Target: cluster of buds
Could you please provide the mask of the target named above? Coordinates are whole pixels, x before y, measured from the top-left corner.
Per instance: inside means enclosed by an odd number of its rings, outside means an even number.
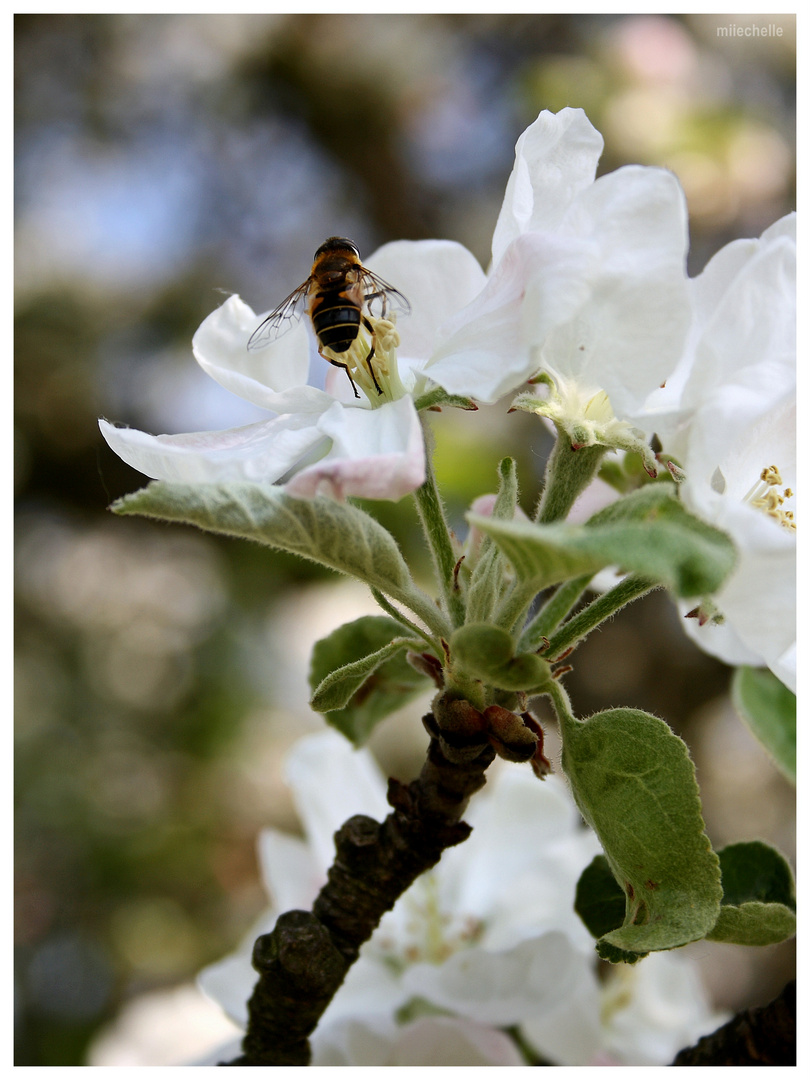
[[[552,771],[551,764],[544,754],[544,735],[541,725],[527,712],[517,713],[494,703],[480,711],[467,700],[442,693],[434,701],[432,713],[422,719],[428,733],[439,741],[442,750],[449,761],[460,764],[475,758],[486,745],[492,746],[498,756],[513,762],[529,762],[536,776],[541,779]]]

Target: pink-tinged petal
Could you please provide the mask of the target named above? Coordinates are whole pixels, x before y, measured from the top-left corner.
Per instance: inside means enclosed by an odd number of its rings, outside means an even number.
[[[575,196],[593,182],[598,161],[604,145],[602,137],[590,123],[582,109],[565,108],[556,114],[546,111],[541,112],[537,119],[521,136],[516,146],[515,163],[507,185],[503,204],[494,233],[492,245],[493,263],[499,261],[514,238],[526,232],[555,230]]]
[[[519,237],[511,244],[491,275],[485,288],[477,298],[442,327],[439,345],[425,369],[426,374],[450,392],[467,395],[483,401],[493,401],[518,387],[535,373],[539,366],[535,348],[558,322],[576,311],[588,297],[587,279],[592,270],[596,249],[591,242],[581,242],[546,233],[532,233]]]
[[[412,492],[424,483],[425,475],[424,439],[418,416],[411,398],[407,397],[384,404],[378,409],[347,408],[337,401],[318,421],[318,430],[333,441],[328,454],[315,464],[299,471],[287,485],[286,489],[290,494],[301,497],[329,496],[339,500],[351,496],[395,501]]]
[[[203,370],[228,390],[253,403],[275,412],[290,412],[319,411],[327,406],[323,392],[306,386],[309,367],[312,338],[305,316],[275,342],[260,350],[248,350],[247,343],[252,333],[260,324],[262,316],[257,315],[237,295],[233,295],[205,319],[194,336],[192,346],[195,357]]]
[[[438,329],[447,318],[463,308],[479,294],[486,283],[486,275],[473,255],[459,243],[441,240],[396,241],[383,246],[366,261],[368,267],[405,295],[412,307],[409,316],[397,315],[397,327],[402,343],[398,351],[400,363],[419,361],[419,367],[433,354]]]
[[[99,421],[102,434],[113,451],[135,469],[154,479],[193,483],[215,483],[231,481],[275,482],[322,442],[325,446],[324,435],[307,415],[281,417],[226,431],[154,436],[132,428],[118,428],[104,420]]]

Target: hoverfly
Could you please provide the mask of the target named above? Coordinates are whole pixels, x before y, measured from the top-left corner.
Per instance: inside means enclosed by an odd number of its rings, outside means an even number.
[[[330,237],[316,251],[310,276],[264,319],[248,340],[247,347],[251,351],[265,347],[286,333],[306,310],[311,320],[319,345],[319,354],[331,364],[346,371],[356,397],[360,397],[347,363],[325,353],[326,349],[339,356],[348,352],[358,337],[361,325],[370,333],[370,351],[364,359],[378,393],[382,394],[371,362],[375,353],[375,330],[369,318],[386,318],[390,309],[409,314],[411,305],[400,292],[362,265],[358,248],[348,238]]]

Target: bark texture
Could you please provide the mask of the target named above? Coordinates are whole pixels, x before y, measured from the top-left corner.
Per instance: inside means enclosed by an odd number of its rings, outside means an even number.
[[[796,1065],[796,983],[792,980],[775,1000],[764,1006],[743,1011],[712,1034],[702,1038],[692,1047],[680,1051],[672,1064],[678,1066],[720,1065],[763,1066],[770,1065],[783,1066]]]
[[[432,736],[425,764],[418,778],[407,785],[390,779],[387,799],[393,810],[382,823],[360,814],[350,819],[335,833],[336,857],[311,912],[292,911],[280,916],[272,932],[259,937],[254,945],[253,964],[260,976],[248,1003],[249,1021],[240,1057],[224,1065],[308,1065],[311,1057],[309,1037],[352,964],[382,918],[419,875],[437,864],[444,850],[465,840],[472,830],[461,819],[470,797],[485,784],[485,772],[496,754],[483,734],[478,747],[466,746],[463,755],[454,754],[443,738],[437,737],[434,719],[426,716],[425,725]]]

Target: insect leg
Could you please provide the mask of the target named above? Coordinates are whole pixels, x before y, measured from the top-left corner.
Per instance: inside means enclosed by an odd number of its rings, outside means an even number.
[[[319,354],[332,365],[344,369],[352,386],[355,398],[360,398],[360,395],[352,378],[348,365],[340,362],[325,354],[322,349],[319,349]]]
[[[377,381],[375,372],[371,362],[375,354],[375,334],[373,326],[367,318],[363,315],[363,324],[370,333],[371,337],[371,342],[370,351],[365,361],[370,372],[375,388],[380,396],[383,392]]]

